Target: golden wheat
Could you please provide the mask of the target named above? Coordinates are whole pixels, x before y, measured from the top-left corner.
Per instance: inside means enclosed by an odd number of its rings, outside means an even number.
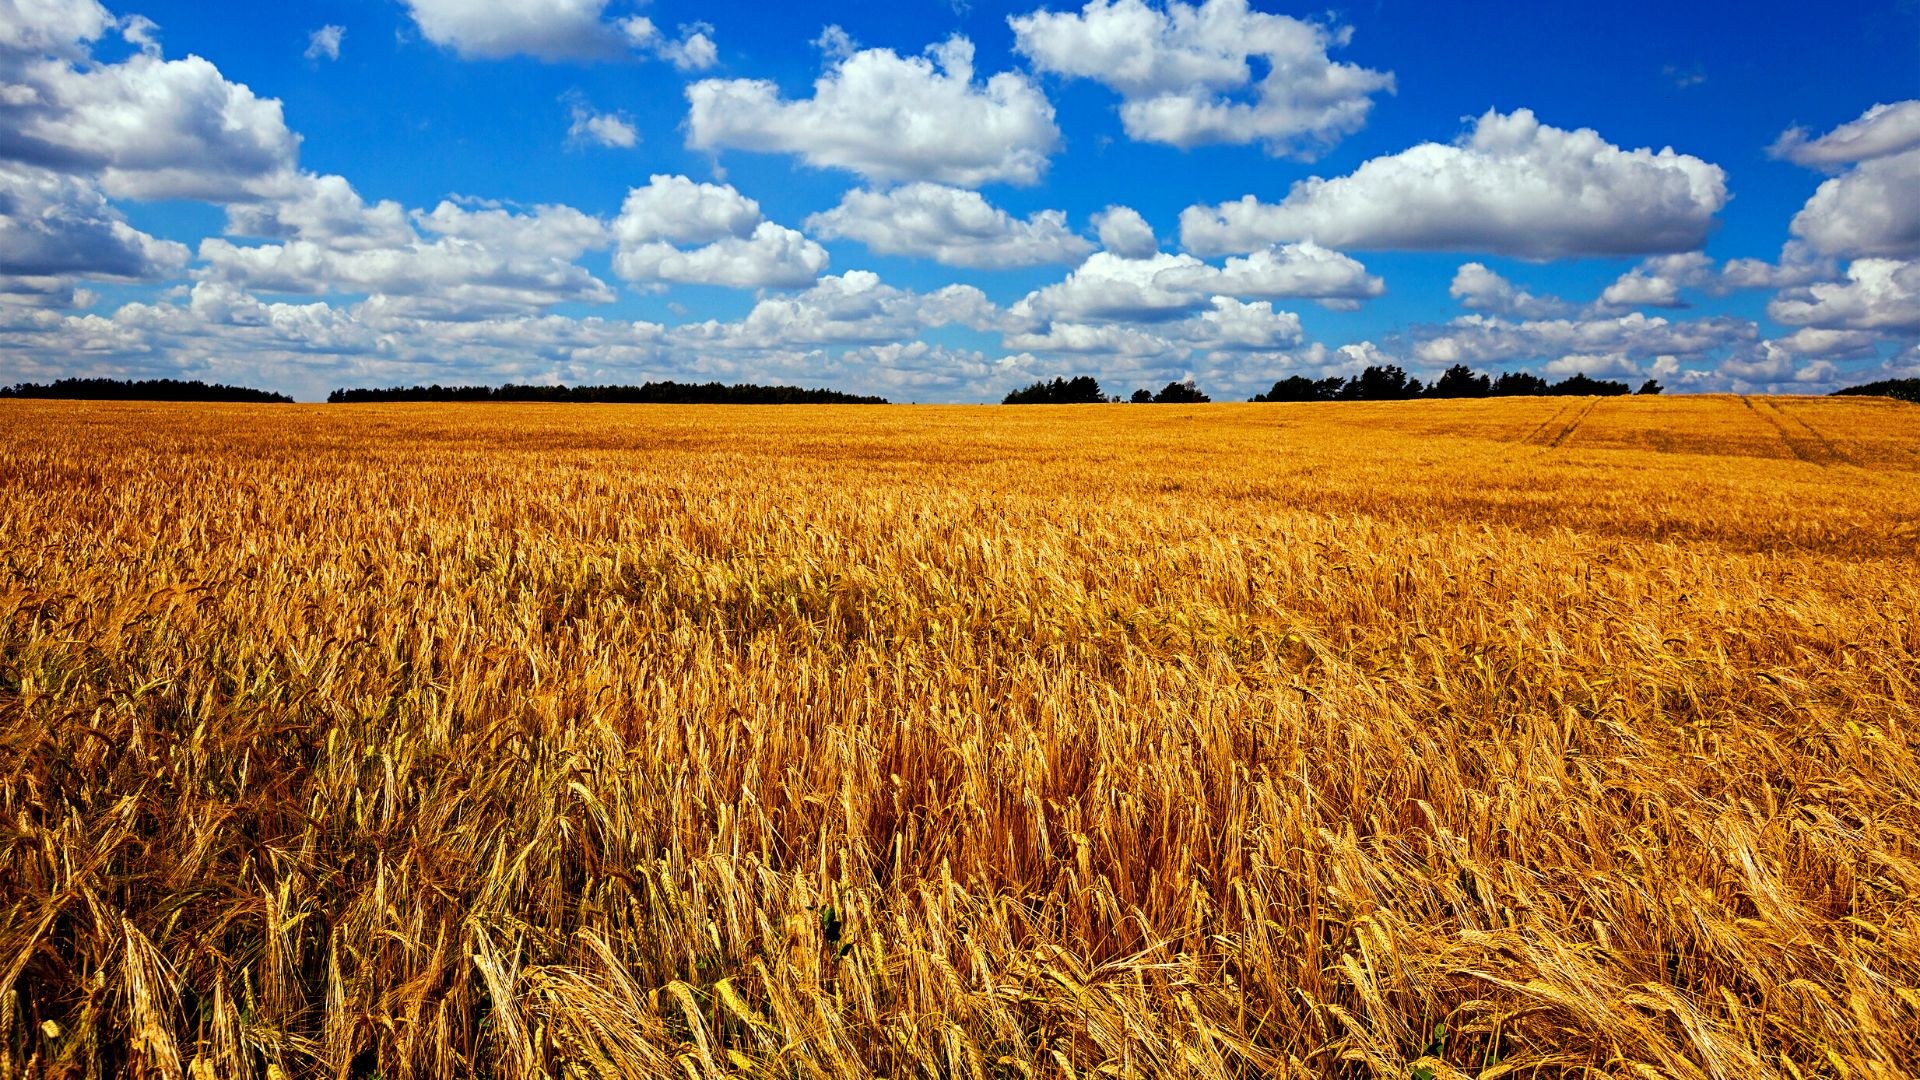
[[[0,1076],[1033,1077],[1473,1076],[1896,1077],[1920,1059],[1920,408],[1875,400],[1691,398],[1276,406],[995,408],[219,407],[6,403],[0,425]]]

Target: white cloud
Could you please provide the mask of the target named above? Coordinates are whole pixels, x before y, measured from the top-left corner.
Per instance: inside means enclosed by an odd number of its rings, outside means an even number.
[[[1176,321],[1149,323],[1053,321],[1044,328],[1010,333],[1003,338],[1004,348],[1040,353],[1070,353],[1183,359],[1198,350],[1230,352],[1282,349],[1299,343],[1302,334],[1299,318],[1294,313],[1274,310],[1270,301],[1245,303],[1223,295],[1208,300],[1205,310]]]
[[[612,59],[632,41],[622,27],[602,19],[608,0],[404,0],[425,39],[469,58],[500,58],[520,54],[547,60]],[[643,20],[647,32],[654,33],[651,22]]]
[[[1386,352],[1371,341],[1362,341],[1331,348],[1320,342],[1312,342],[1296,350],[1273,357],[1279,372],[1307,372],[1323,378],[1358,375],[1367,368],[1401,364],[1400,358]],[[1256,385],[1254,389],[1265,390],[1266,385]]]
[[[201,281],[179,302],[131,303],[107,315],[0,309],[0,329],[9,339],[4,361],[8,378],[45,378],[77,375],[202,378],[287,389],[311,400],[340,385],[388,385],[421,382],[627,382],[660,377],[686,377],[703,369],[703,359],[671,351],[657,324],[593,318],[523,315],[450,322],[419,318],[404,299],[377,297],[356,304],[266,302],[225,282]]]
[[[117,64],[71,63],[63,59],[34,59],[0,70],[11,92],[0,96],[0,158],[67,171],[98,171],[104,189],[110,196],[148,199],[179,198],[222,200],[248,197],[255,182],[292,169],[299,141],[285,126],[280,101],[256,97],[248,87],[227,81],[213,64],[197,56],[169,62],[145,51]]]
[[[1174,340],[1217,351],[1266,350],[1297,344],[1301,340],[1302,330],[1299,317],[1291,312],[1275,310],[1270,301],[1243,302],[1230,297],[1216,296],[1211,301],[1211,309],[1184,323],[1173,325],[1170,330]]]
[[[617,243],[614,270],[629,281],[676,282],[742,287],[800,287],[814,282],[828,265],[827,251],[797,231],[766,221],[757,203],[728,185],[697,183],[683,176],[653,175],[646,187],[632,189],[612,230]]]
[[[290,172],[258,184],[259,199],[228,205],[226,233],[231,236],[276,240],[299,239],[341,250],[404,246],[416,239],[407,214],[401,204],[387,199],[369,205],[343,176]]]
[[[952,324],[984,329],[996,322],[997,312],[982,292],[970,286],[952,285],[924,294],[887,285],[873,272],[857,270],[821,279],[811,288],[791,296],[761,299],[744,319],[730,324],[711,320],[675,328],[675,342],[699,350],[771,350],[796,345],[847,344],[877,344],[901,341],[929,328]]]
[[[1721,379],[1730,381],[1730,388],[1739,391],[1761,388],[1769,390],[1783,389],[1789,392],[1806,393],[1806,384],[1830,384],[1838,373],[1838,367],[1832,359],[1813,356],[1800,350],[1787,338],[1759,342],[1751,348],[1738,351],[1721,362],[1714,371]]]
[[[1246,0],[1205,0],[1198,7],[1174,0],[1159,10],[1139,0],[1090,0],[1079,13],[1040,11],[1010,18],[1018,49],[1040,70],[1098,81],[1122,94],[1121,119],[1129,137],[1186,148],[1210,143],[1261,143],[1270,153],[1308,155],[1363,127],[1375,93],[1393,90],[1393,75],[1329,60],[1328,49],[1346,45],[1352,31],[1249,10]],[[1250,60],[1257,59],[1266,71],[1257,81]]]
[[[481,200],[444,200],[429,212],[417,212],[411,216],[420,227],[438,236],[467,241],[520,257],[569,261],[608,244],[608,231],[605,223],[572,207],[561,205],[539,205],[530,212],[516,213],[499,204]]]
[[[1422,144],[1396,155],[1369,160],[1347,177],[1299,181],[1280,204],[1264,204],[1252,196],[1213,207],[1190,206],[1180,217],[1184,244],[1201,255],[1247,251],[1275,242],[1310,239],[1335,248],[1480,251],[1532,259],[1683,251],[1699,247],[1728,195],[1721,168],[1671,149],[1622,151],[1589,129],[1567,131],[1539,123],[1528,109],[1505,115],[1489,111],[1455,145]]]
[[[1261,298],[1310,298],[1343,310],[1356,309],[1359,302],[1385,294],[1384,283],[1354,258],[1309,242],[1262,248],[1244,257],[1228,258],[1217,276],[1200,276],[1207,289],[1235,296]]]
[[[1550,378],[1561,379],[1577,375],[1584,375],[1597,379],[1613,377],[1637,377],[1643,373],[1642,367],[1622,353],[1602,354],[1570,354],[1556,358],[1545,364],[1542,370],[1544,375]]]
[[[616,271],[629,280],[717,285],[738,288],[793,288],[813,283],[829,263],[825,251],[796,230],[761,221],[747,236],[727,236],[696,249],[680,249],[666,243],[651,243],[622,248],[615,259]]]
[[[1870,159],[1835,178],[1825,181],[1791,222],[1790,231],[1822,254],[1840,256],[1920,256],[1920,175],[1920,148]]]
[[[1455,364],[1484,365],[1555,360],[1572,355],[1596,356],[1618,354],[1637,359],[1666,355],[1690,358],[1753,341],[1758,335],[1752,322],[1724,316],[1681,322],[1635,312],[1619,316],[1521,320],[1511,320],[1477,314],[1459,317],[1440,327],[1417,330],[1411,356],[1422,364],[1439,367]]]
[[[1161,321],[1202,312],[1224,295],[1259,299],[1308,298],[1343,306],[1382,294],[1385,286],[1351,258],[1309,243],[1264,249],[1244,258],[1229,259],[1220,269],[1186,254],[1156,254],[1144,259],[1127,259],[1106,251],[1096,252],[1060,282],[1037,290],[1013,305],[1009,314],[1022,325],[1034,327],[1056,320],[1072,323]]]
[[[1479,262],[1468,262],[1459,267],[1450,285],[1449,294],[1469,310],[1523,318],[1549,318],[1568,314],[1573,306],[1551,296],[1535,296]]]
[[[601,222],[568,206],[540,206],[527,213],[513,213],[499,207],[444,201],[432,211],[411,214],[412,223],[432,238],[416,235],[404,243],[373,246],[293,238],[277,244],[242,246],[215,237],[201,242],[199,256],[207,265],[202,282],[244,290],[313,295],[366,293],[376,308],[425,319],[472,320],[515,314],[568,302],[605,303],[615,298],[611,289],[573,261],[586,251],[607,245],[607,230]]]
[[[114,17],[95,0],[0,0],[0,56],[37,57],[48,55],[77,60],[87,54],[84,45],[98,39],[117,23]]]
[[[834,63],[815,81],[813,98],[787,101],[773,82],[762,80],[706,80],[689,85],[688,145],[705,150],[728,148],[797,154],[814,167],[847,169],[880,182],[924,180],[972,188],[990,182],[1034,183],[1038,180],[1060,138],[1049,101],[1024,75],[1000,72],[980,84],[974,80],[972,43],[957,36],[928,50],[928,57],[903,57],[888,49],[862,49]]]
[[[1766,344],[1783,349],[1795,357],[1826,359],[1859,359],[1877,354],[1877,346],[1883,339],[1881,335],[1867,331],[1822,329],[1811,327],[1804,327],[1782,338],[1774,339]]]
[[[1771,154],[1805,166],[1825,168],[1855,163],[1920,148],[1920,100],[1909,100],[1890,104],[1875,104],[1860,117],[1816,139],[1809,139],[1805,128],[1795,127],[1784,132],[1769,150]]]
[[[132,227],[93,184],[83,179],[33,167],[0,163],[0,292],[65,293],[72,279],[150,281],[180,272],[189,252],[182,244],[158,239]]]
[[[1815,284],[1781,293],[1767,307],[1769,317],[1783,324],[1835,330],[1858,330],[1911,333],[1920,331],[1920,262],[1866,257],[1852,262],[1846,269],[1846,282]]]
[[[1093,217],[1092,222],[1097,231],[1101,247],[1112,254],[1128,259],[1147,259],[1158,253],[1158,242],[1151,227],[1137,211],[1125,206],[1110,206]]]
[[[682,35],[678,40],[662,39],[655,49],[656,55],[670,63],[675,69],[683,72],[702,71],[712,68],[718,63],[718,49],[713,37],[714,27],[705,23],[696,23],[680,27]]]
[[[1795,240],[1785,244],[1777,262],[1748,258],[1729,260],[1721,271],[1721,287],[1732,289],[1775,289],[1796,287],[1838,277],[1837,265],[1832,259],[1818,256],[1804,242]]]
[[[161,52],[161,44],[159,38],[159,26],[149,18],[138,14],[130,14],[121,18],[118,23],[118,28],[121,38],[145,54],[158,57]]]
[[[1195,284],[1218,271],[1194,257],[1180,254],[1157,254],[1144,259],[1126,259],[1104,250],[1093,254],[1061,281],[1031,293],[1010,308],[1013,317],[1038,325],[1054,320],[1078,323],[1103,321],[1140,322],[1185,316],[1208,306],[1211,296]]]
[[[667,39],[646,16],[606,17],[607,0],[404,0],[425,39],[471,59],[498,59],[520,54],[548,61],[615,60],[639,51],[655,55],[682,70],[701,70],[718,61],[711,28],[702,22],[683,27],[680,40]]]
[[[747,235],[764,217],[758,204],[729,185],[698,183],[684,176],[653,174],[645,187],[631,189],[614,227],[616,236],[624,245],[662,241],[677,244],[704,244],[729,236]]]
[[[811,216],[805,223],[806,230],[821,238],[857,240],[878,254],[925,257],[950,266],[1000,269],[1077,261],[1093,250],[1093,244],[1067,228],[1065,214],[1056,210],[1039,211],[1022,220],[990,204],[977,192],[924,182],[881,191],[851,190],[834,209]]]
[[[581,146],[592,144],[611,148],[630,149],[639,144],[640,137],[636,126],[623,114],[597,112],[583,102],[575,101],[570,104],[570,122],[567,135],[568,146]]]
[[[1600,302],[1605,307],[1647,307],[1680,308],[1688,306],[1680,297],[1680,289],[1705,287],[1716,282],[1713,261],[1700,252],[1651,257],[1620,277],[1603,291]]]
[[[345,30],[344,26],[329,24],[311,32],[308,46],[303,56],[308,60],[315,61],[324,58],[338,61]]]

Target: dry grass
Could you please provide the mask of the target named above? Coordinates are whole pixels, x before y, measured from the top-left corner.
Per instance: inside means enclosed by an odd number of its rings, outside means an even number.
[[[619,1076],[708,1077],[1469,1076],[1888,1077],[1920,1061],[1920,408],[1879,401],[1711,398],[1183,408],[163,407],[6,403],[0,434],[0,1077]]]

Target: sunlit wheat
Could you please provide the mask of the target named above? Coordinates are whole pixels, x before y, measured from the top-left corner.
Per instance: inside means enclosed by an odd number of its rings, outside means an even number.
[[[1920,408],[1879,400],[1683,398],[1277,406],[990,408],[699,408],[632,406],[143,406],[9,402],[0,414],[0,1077],[704,1077],[1464,1076],[1896,1077],[1920,1060]]]

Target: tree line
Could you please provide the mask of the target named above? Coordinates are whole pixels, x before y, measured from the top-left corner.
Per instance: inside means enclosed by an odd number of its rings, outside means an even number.
[[[1834,391],[1834,395],[1883,396],[1920,404],[1920,378],[1882,380]]]
[[[1594,379],[1581,372],[1556,383],[1526,372],[1502,372],[1497,378],[1456,363],[1428,386],[1396,365],[1370,366],[1352,379],[1333,377],[1316,380],[1297,375],[1276,382],[1271,389],[1250,399],[1257,402],[1288,402],[1350,400],[1408,400],[1418,398],[1454,399],[1514,396],[1617,396],[1630,394],[1655,395],[1665,390],[1657,380],[1647,379],[1636,392],[1623,382]]]
[[[432,385],[378,389],[337,389],[328,396],[328,403],[417,402],[572,402],[693,404],[887,404],[886,398],[798,387],[664,381],[641,384],[576,387],[508,384],[501,387]],[[1289,376],[1249,400],[1256,402],[1294,402],[1526,396],[1613,396],[1629,394],[1628,384],[1576,374],[1555,384],[1527,372],[1504,372],[1495,377],[1456,364],[1427,386],[1395,365],[1370,366],[1354,378]],[[63,378],[49,384],[24,382],[0,388],[0,398],[194,402],[291,403],[292,397],[272,391],[193,380],[157,379]],[[1041,380],[1005,395],[1002,404],[1162,403],[1195,404],[1213,400],[1191,381],[1171,382],[1157,392],[1141,388],[1127,398],[1107,395],[1093,376]],[[1920,378],[1882,380],[1832,391],[1834,395],[1884,396],[1920,404]],[[1657,380],[1647,379],[1634,394],[1651,395],[1665,390]]]
[[[1509,396],[1612,396],[1633,393],[1625,383],[1598,380],[1579,373],[1554,384],[1526,372],[1506,372],[1495,378],[1459,364],[1452,367],[1430,385],[1409,376],[1397,365],[1370,366],[1353,378],[1330,377],[1316,380],[1297,375],[1275,382],[1271,389],[1250,399],[1254,402],[1281,402],[1391,400]],[[1121,397],[1105,395],[1097,380],[1089,376],[1038,381],[1006,395],[1002,404],[1084,404],[1122,401]],[[1135,403],[1203,403],[1212,400],[1190,380],[1170,383],[1157,393],[1141,388],[1125,400]],[[1660,394],[1664,388],[1651,378],[1641,385],[1638,394]]]
[[[170,379],[129,380],[101,378],[66,378],[47,384],[24,382],[0,388],[0,398],[194,402],[291,403],[294,399],[284,394],[245,387]]]
[[[1079,376],[1071,379],[1056,377],[1050,381],[1042,380],[1007,394],[1001,404],[1090,404],[1119,402],[1122,398],[1106,395],[1097,380],[1089,376]],[[1134,403],[1176,403],[1185,404],[1210,402],[1211,398],[1199,390],[1190,379],[1183,382],[1171,382],[1158,393],[1143,388],[1136,390],[1128,400]]]
[[[555,402],[582,403],[735,404],[888,404],[885,398],[850,394],[826,389],[710,382],[697,384],[662,381],[638,385],[567,386],[559,385],[449,386],[434,385],[377,389],[342,389],[331,392],[328,403],[417,402]]]

